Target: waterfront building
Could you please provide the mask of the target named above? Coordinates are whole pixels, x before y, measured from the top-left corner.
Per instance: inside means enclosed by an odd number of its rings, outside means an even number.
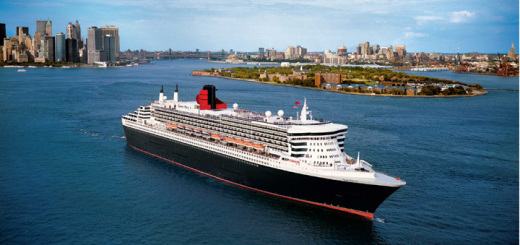
[[[78,52],[77,45],[77,39],[71,39],[69,38],[65,40],[65,50],[66,62],[77,63],[79,62]]]
[[[41,45],[41,41],[40,34],[37,32],[35,32],[34,35],[34,37],[32,41],[32,46],[30,51],[33,57],[38,57],[38,53],[40,49]]]
[[[337,55],[344,57],[347,56],[347,48],[343,45],[339,47],[338,46]]]
[[[511,46],[510,52],[509,50],[508,53],[508,58],[513,60],[516,59],[516,52],[514,48],[514,41]]]
[[[103,56],[100,51],[102,51],[102,44],[103,40],[102,35],[102,30],[96,27],[97,26],[93,26],[87,29],[87,37],[88,39],[87,44],[88,60],[88,64],[92,64],[96,62],[104,61]]]
[[[116,59],[119,59],[120,51],[120,46],[119,31],[118,27],[116,27],[112,25],[108,25],[104,27],[100,27],[102,31],[102,36],[110,35],[115,38],[115,55]]]
[[[0,23],[0,46],[3,46],[4,44],[4,38],[6,38],[6,32],[5,23]]]
[[[20,33],[22,33],[26,35],[29,35],[29,28],[27,27],[21,27],[17,26],[16,29],[16,35],[19,36],[20,36]]]
[[[264,55],[264,48],[260,47],[258,50],[258,55]]]
[[[43,53],[43,57],[49,62],[55,62],[55,38],[50,36],[45,36],[43,42],[44,42]]]
[[[315,87],[321,87],[322,84],[325,83],[341,84],[343,81],[343,74],[339,73],[322,73],[321,71],[315,74]]]
[[[66,60],[65,55],[66,57],[66,52],[65,47],[66,49],[65,40],[65,34],[61,32],[58,32],[55,36],[55,50],[56,48],[55,57],[55,61],[58,62],[65,62]]]
[[[106,54],[106,61],[111,63],[115,63],[116,62],[116,58],[115,37],[114,37],[110,35],[105,35],[107,36],[104,36],[104,50]]]
[[[10,60],[11,58],[11,53],[12,55],[11,48],[11,39],[7,37],[3,38],[3,45],[2,47],[3,57],[2,61],[4,62]]]

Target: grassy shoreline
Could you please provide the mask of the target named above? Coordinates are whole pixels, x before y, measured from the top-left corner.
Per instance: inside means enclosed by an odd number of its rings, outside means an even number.
[[[373,96],[394,97],[417,98],[444,98],[467,97],[473,97],[488,94],[488,91],[484,90],[482,91],[474,90],[472,94],[460,95],[442,95],[444,94],[436,95],[415,95],[411,96],[405,95],[381,94],[375,94],[373,95],[369,93],[348,92],[344,91],[331,89],[330,90],[319,88],[288,84],[278,83],[270,81],[268,82],[263,81],[259,81],[254,79],[236,78],[220,76],[210,76],[198,75],[200,76],[234,80],[260,83],[273,85],[284,86],[297,87],[301,88],[318,90],[330,92],[340,93],[353,95],[368,96]]]

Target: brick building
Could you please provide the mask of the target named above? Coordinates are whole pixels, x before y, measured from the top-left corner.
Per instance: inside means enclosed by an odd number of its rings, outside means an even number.
[[[323,73],[319,72],[315,74],[315,87],[319,87],[324,83],[341,84],[343,81],[343,74],[337,73]]]

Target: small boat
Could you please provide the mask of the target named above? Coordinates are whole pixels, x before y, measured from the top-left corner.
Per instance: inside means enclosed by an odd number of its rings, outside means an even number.
[[[24,69],[18,69],[17,72],[26,72],[26,70]]]

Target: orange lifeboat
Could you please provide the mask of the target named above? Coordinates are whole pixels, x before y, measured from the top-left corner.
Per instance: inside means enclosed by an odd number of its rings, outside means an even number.
[[[221,138],[220,135],[216,134],[212,134],[214,135],[211,135],[211,138],[218,140]]]
[[[253,147],[254,144],[250,142],[246,142],[243,144],[247,147]]]
[[[244,141],[242,140],[237,139],[236,141],[235,141],[237,145],[242,146],[244,145]]]
[[[235,141],[235,139],[234,139],[230,137],[230,138],[225,139],[230,143],[234,143]]]
[[[261,151],[265,150],[265,147],[262,145],[256,144],[253,146],[255,150]]]

